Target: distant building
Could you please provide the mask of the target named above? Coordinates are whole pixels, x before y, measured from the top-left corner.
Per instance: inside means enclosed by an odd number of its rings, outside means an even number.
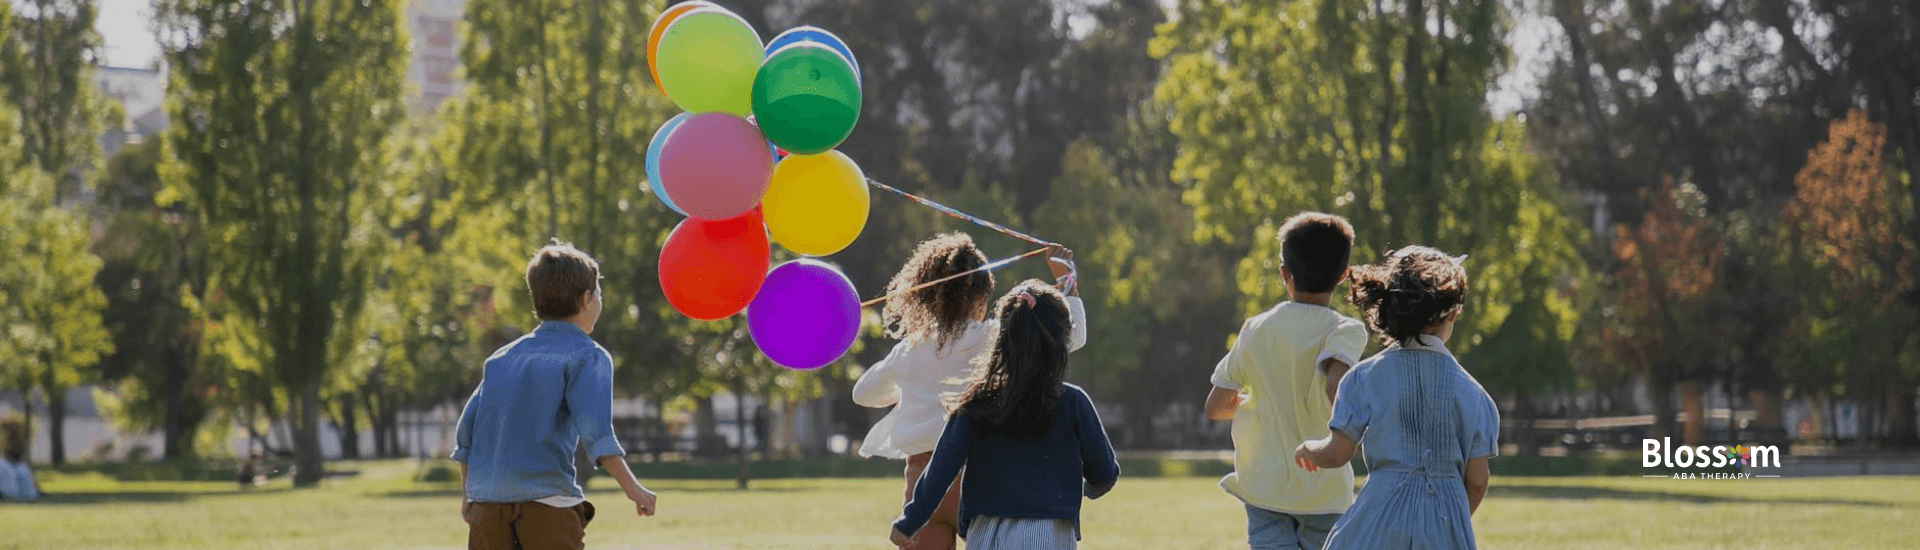
[[[118,120],[110,120],[101,138],[105,155],[110,156],[125,144],[136,143],[156,135],[167,126],[167,118],[163,106],[166,76],[158,70],[115,67],[100,67],[94,71],[94,81],[97,91],[121,104],[123,117]]]
[[[459,64],[459,46],[456,28],[464,13],[464,0],[414,0],[407,4],[407,23],[413,45],[413,54],[408,73],[408,80],[414,87],[415,95],[409,99],[409,105],[415,113],[432,113],[446,100],[458,92],[462,84],[454,77]]]

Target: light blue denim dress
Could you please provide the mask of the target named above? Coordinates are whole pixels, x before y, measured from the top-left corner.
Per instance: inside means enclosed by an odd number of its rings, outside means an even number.
[[[1394,345],[1355,366],[1340,383],[1329,426],[1359,441],[1370,473],[1353,506],[1335,524],[1324,548],[1382,550],[1413,549],[1475,549],[1475,541],[1462,477],[1467,459],[1496,456],[1499,419],[1496,405],[1480,384],[1463,369],[1437,338],[1423,335],[1417,344]]]

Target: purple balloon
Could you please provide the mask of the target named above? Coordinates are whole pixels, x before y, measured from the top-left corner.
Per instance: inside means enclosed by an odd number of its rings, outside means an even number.
[[[660,173],[666,193],[680,209],[690,216],[708,220],[726,220],[744,214],[759,203],[770,182],[774,163],[766,150],[766,140],[757,129],[741,117],[722,112],[711,112],[693,115],[674,129],[661,154]]]
[[[832,363],[847,352],[858,335],[861,317],[860,300],[850,280],[836,269],[818,260],[809,258],[786,262],[771,270],[747,311],[749,331],[755,344],[766,357],[785,367],[798,370],[814,369]]]

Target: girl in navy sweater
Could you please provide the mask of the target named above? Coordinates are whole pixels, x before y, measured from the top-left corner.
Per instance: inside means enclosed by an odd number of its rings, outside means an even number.
[[[931,461],[916,484],[914,495],[894,524],[891,541],[906,548],[912,535],[924,526],[963,467],[967,469],[961,492],[958,531],[970,550],[1017,549],[1073,549],[1078,541],[1081,497],[1097,498],[1111,489],[1121,471],[1090,397],[1079,387],[1065,383],[1071,325],[1066,299],[1050,285],[1031,279],[1022,283],[997,302],[998,332],[977,361],[976,377],[956,401],[956,409],[937,443]]]

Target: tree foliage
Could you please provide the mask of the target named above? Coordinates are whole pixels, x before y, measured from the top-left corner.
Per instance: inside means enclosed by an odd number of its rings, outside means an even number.
[[[219,391],[225,380],[200,360],[201,322],[185,304],[203,291],[205,267],[199,235],[190,214],[178,206],[162,210],[152,200],[161,189],[158,173],[159,142],[149,141],[127,145],[110,159],[97,188],[105,221],[91,248],[105,262],[95,282],[108,298],[103,322],[113,337],[113,352],[102,360],[100,379],[115,391],[96,392],[97,400],[122,429],[137,432],[161,431],[164,458],[195,457],[197,429],[213,410],[210,395]]]
[[[404,114],[401,98],[406,48],[398,1],[258,0],[249,1],[167,0],[155,4],[170,74],[168,109],[174,124],[166,131],[160,173],[164,186],[161,203],[181,201],[196,214],[205,242],[209,281],[203,313],[220,324],[212,350],[241,370],[251,371],[290,398],[299,484],[316,483],[322,475],[318,435],[320,390],[330,375],[365,349],[370,332],[362,315],[385,244],[377,217],[387,204],[391,133]]]
[[[92,369],[111,345],[100,321],[106,298],[91,283],[102,262],[89,251],[88,219],[61,200],[62,194],[71,194],[98,163],[98,130],[111,109],[97,101],[91,89],[91,59],[100,39],[91,29],[94,9],[89,1],[72,2],[34,2],[27,17],[15,15],[9,6],[0,6],[0,90],[6,99],[0,114],[0,202],[0,250],[9,250],[9,258],[0,267],[0,323],[7,343],[0,346],[0,375],[7,387],[42,391],[49,409],[50,456],[55,463],[65,462],[64,429],[67,391],[97,375]]]
[[[1169,127],[1181,144],[1170,175],[1187,188],[1183,198],[1196,214],[1195,239],[1224,243],[1246,251],[1237,270],[1244,314],[1260,310],[1285,297],[1278,271],[1277,225],[1296,211],[1321,210],[1346,216],[1356,227],[1355,262],[1366,262],[1401,244],[1421,243],[1468,255],[1473,291],[1452,346],[1472,368],[1486,369],[1489,388],[1502,393],[1537,391],[1570,383],[1567,349],[1576,317],[1566,290],[1580,274],[1578,229],[1565,217],[1556,180],[1536,167],[1518,122],[1495,118],[1483,104],[1489,83],[1506,66],[1506,15],[1500,2],[1402,2],[1400,12],[1357,0],[1238,3],[1194,0],[1180,3],[1176,19],[1162,26],[1151,51],[1168,65],[1155,96],[1173,109]]]
[[[1820,290],[1803,294],[1805,315],[1789,329],[1799,354],[1788,376],[1801,388],[1818,391],[1838,384],[1849,397],[1876,400],[1884,396],[1897,433],[1913,436],[1912,411],[1904,410],[1920,372],[1908,359],[1915,348],[1915,310],[1896,298],[1915,292],[1914,266],[1920,251],[1904,227],[1916,221],[1907,189],[1913,183],[1890,169],[1893,164],[1886,156],[1888,129],[1857,110],[1831,123],[1827,140],[1808,152],[1805,166],[1794,178],[1796,193],[1782,214],[1783,238],[1794,253],[1786,264],[1797,267],[1805,285]]]

